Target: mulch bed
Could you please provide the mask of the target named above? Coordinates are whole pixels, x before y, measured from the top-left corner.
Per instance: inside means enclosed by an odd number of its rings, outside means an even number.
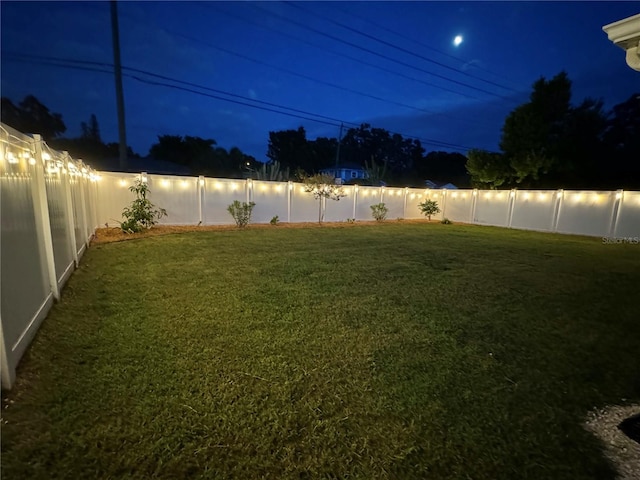
[[[92,240],[92,244],[103,244],[163,235],[200,231],[227,231],[240,230],[235,225],[197,226],[193,225],[185,226],[157,225],[143,232],[131,234],[123,232],[119,227],[101,228],[96,229],[95,235]],[[360,225],[391,224],[395,223],[412,224],[440,223],[435,220],[418,219],[416,220],[389,220],[385,222],[367,221],[358,221],[353,223],[343,222],[324,222],[320,224],[316,222],[291,223],[283,222],[276,225],[266,224],[254,224],[248,225],[245,229],[255,230],[260,229],[267,229],[314,228],[353,228]]]

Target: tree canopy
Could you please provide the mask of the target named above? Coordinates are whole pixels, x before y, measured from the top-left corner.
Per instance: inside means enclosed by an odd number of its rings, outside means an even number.
[[[501,154],[472,150],[468,153],[466,166],[474,185],[492,188],[500,186],[534,188],[600,188],[609,184],[614,175],[612,169],[604,163],[605,157],[609,163],[614,157],[621,171],[629,170],[632,165],[621,159],[631,155],[640,160],[640,154],[633,132],[637,132],[638,96],[633,96],[629,101],[615,107],[609,116],[603,112],[603,101],[587,98],[577,105],[571,104],[571,82],[564,71],[549,80],[542,78],[534,82],[529,101],[515,108],[505,119],[500,142]],[[616,151],[615,138],[624,138],[627,146]]]
[[[1,117],[3,122],[24,133],[35,133],[40,134],[45,141],[50,141],[66,131],[66,126],[63,121],[61,114],[52,112],[33,95],[28,95],[16,106],[8,97],[1,97]]]

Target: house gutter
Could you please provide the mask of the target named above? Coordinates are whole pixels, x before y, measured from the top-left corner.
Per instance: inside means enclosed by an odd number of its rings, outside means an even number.
[[[629,66],[636,71],[640,71],[640,14],[638,14],[619,21],[603,26],[603,30],[608,36],[609,40],[619,47],[626,51],[626,61]]]

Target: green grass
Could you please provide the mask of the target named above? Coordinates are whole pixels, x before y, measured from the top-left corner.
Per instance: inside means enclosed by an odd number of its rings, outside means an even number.
[[[2,478],[161,478],[520,479],[605,479],[615,477],[597,439],[581,428],[586,412],[595,407],[640,399],[638,298],[640,246],[604,244],[598,239],[459,225],[389,223],[345,228],[271,229],[191,233],[94,246],[87,252],[21,364],[15,389],[2,398]]]

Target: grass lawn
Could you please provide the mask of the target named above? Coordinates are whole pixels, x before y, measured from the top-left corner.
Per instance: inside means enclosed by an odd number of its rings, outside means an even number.
[[[3,479],[186,478],[253,479],[325,478],[348,479],[612,479],[615,472],[602,456],[599,441],[580,426],[593,407],[640,400],[639,308],[640,248],[636,245],[603,245],[601,239],[564,236],[475,226],[389,223],[378,225],[294,229],[272,228],[189,233],[92,246],[21,363],[15,390],[3,393],[2,470]]]

